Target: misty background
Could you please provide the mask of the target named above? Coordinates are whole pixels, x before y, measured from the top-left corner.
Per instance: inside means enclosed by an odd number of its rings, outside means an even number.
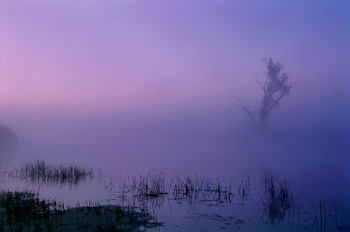
[[[350,194],[350,101],[349,87],[350,29],[349,3],[342,1],[295,1],[287,3],[276,1],[150,1],[146,3],[135,1],[35,1],[5,0],[0,2],[0,123],[12,129],[18,139],[18,147],[14,149],[1,148],[1,161],[9,165],[16,165],[28,160],[41,160],[97,166],[113,174],[144,173],[151,170],[163,171],[169,175],[180,173],[228,177],[271,174],[286,177],[295,188],[310,194],[321,194],[347,198]],[[253,78],[263,79],[266,69],[262,59],[270,57],[284,65],[284,69],[296,83],[290,95],[284,99],[268,120],[268,129],[265,135],[258,135],[237,102],[228,93],[238,96],[257,112],[261,102],[262,91]]]

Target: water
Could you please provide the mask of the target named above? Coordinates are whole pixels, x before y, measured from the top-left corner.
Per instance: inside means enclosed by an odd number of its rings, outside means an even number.
[[[66,177],[64,166],[58,166],[46,164],[46,170],[50,170],[51,176],[57,176],[53,178],[49,178],[48,171],[40,171],[40,166],[44,166],[44,162],[35,162],[18,168],[4,167],[1,171],[1,185],[2,189],[13,191],[29,191],[38,193],[41,199],[53,199],[72,207],[78,205],[87,205],[93,202],[98,202],[103,205],[118,205],[136,208],[142,212],[150,212],[155,221],[162,225],[148,230],[153,231],[215,231],[219,230],[224,231],[278,231],[287,229],[291,231],[319,231],[322,225],[328,231],[337,231],[337,227],[348,225],[349,211],[333,199],[324,199],[320,201],[316,199],[304,199],[298,192],[294,192],[290,185],[277,177],[253,178],[246,177],[239,182],[224,178],[214,178],[198,176],[186,177],[182,176],[168,177],[163,173],[154,173],[150,172],[141,176],[109,176],[99,170],[93,170],[86,167],[86,175],[81,174],[79,179]],[[323,212],[328,223],[321,224],[319,209]],[[30,170],[39,170],[38,175],[34,175]],[[65,179],[56,177],[63,175]],[[95,175],[90,175],[90,169]]]
[[[136,207],[151,212],[158,222],[164,222],[163,226],[152,230],[161,231],[230,231],[234,230],[249,231],[278,231],[286,227],[294,231],[307,230],[320,230],[319,203],[325,201],[329,230],[336,229],[334,215],[337,207],[340,226],[348,226],[350,188],[348,166],[349,161],[346,129],[332,125],[321,126],[310,124],[275,125],[264,134],[256,133],[253,129],[246,126],[234,127],[231,120],[216,113],[201,115],[193,112],[180,115],[118,115],[108,118],[62,116],[28,117],[28,121],[24,121],[22,115],[15,115],[6,121],[11,124],[19,139],[18,152],[6,157],[7,162],[2,166],[7,170],[19,169],[27,161],[44,160],[47,164],[60,165],[76,165],[102,173],[100,177],[82,180],[79,184],[40,182],[34,183],[23,178],[2,178],[1,185],[2,189],[17,190],[27,190],[38,192],[41,198],[62,200],[65,204],[74,206],[78,203],[83,205],[89,202],[95,202]],[[294,205],[294,212],[288,211],[283,219],[277,218],[272,226],[270,213],[265,209],[267,202],[260,199],[266,195],[264,180],[273,176],[281,183],[286,179],[293,193]],[[174,192],[170,185],[177,176],[194,178],[197,176],[210,179],[214,187],[219,181],[223,186],[231,186],[230,190],[224,189],[220,190],[233,193],[230,200],[224,193],[218,198],[217,191],[202,193],[195,198],[174,196]],[[166,194],[158,197],[143,197],[134,189],[130,190],[134,176],[138,181],[140,175],[147,176],[148,172],[155,176],[162,172],[165,177]],[[250,178],[250,191],[246,199],[242,201],[238,189],[245,178]],[[297,215],[297,198],[300,211]]]

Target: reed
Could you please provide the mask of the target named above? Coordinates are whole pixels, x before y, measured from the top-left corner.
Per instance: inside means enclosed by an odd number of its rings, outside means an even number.
[[[276,220],[280,221],[284,219],[287,212],[289,212],[294,206],[292,198],[292,193],[285,179],[283,183],[279,182],[276,182],[272,176],[269,181],[265,181],[265,196],[260,198],[265,208],[268,212],[268,216],[271,224],[274,224]]]
[[[54,183],[65,184],[78,185],[81,181],[91,180],[97,175],[92,168],[86,168],[80,167],[76,165],[55,165],[47,164],[43,161],[38,161],[34,162],[28,162],[23,165],[20,169],[18,177],[25,180],[38,183]]]
[[[248,178],[246,178],[242,180],[240,186],[238,188],[238,195],[240,198],[243,204],[246,199],[247,199],[250,192],[250,179]]]
[[[166,189],[165,175],[162,172],[158,174],[152,174],[150,171],[148,174],[144,176],[140,175],[139,177],[139,181],[137,182],[134,178],[133,183],[133,185],[136,186],[138,196],[143,197],[149,197],[154,198],[159,197],[168,193]]]

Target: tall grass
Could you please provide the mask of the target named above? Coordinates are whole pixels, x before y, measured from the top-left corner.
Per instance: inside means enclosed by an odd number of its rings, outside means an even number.
[[[290,211],[292,206],[294,207],[292,197],[292,193],[285,179],[284,183],[276,182],[272,176],[270,179],[265,181],[265,196],[261,200],[266,210],[268,210],[268,214],[271,224],[274,224],[278,220],[284,220],[286,213]]]
[[[43,161],[38,161],[34,162],[28,162],[23,165],[20,169],[19,174],[20,179],[28,180],[33,182],[48,183],[52,183],[67,184],[78,185],[80,182],[93,179],[97,175],[92,168],[86,168],[80,167],[76,165],[55,165],[47,164]]]
[[[243,204],[246,199],[247,199],[250,192],[250,179],[248,178],[246,178],[242,180],[240,186],[238,188],[238,195],[240,198]]]
[[[172,192],[175,199],[193,199],[203,201],[218,201],[227,200],[231,201],[233,197],[232,188],[232,183],[228,184],[223,184],[221,178],[217,178],[213,179],[204,177],[199,177],[197,174],[194,178],[189,177],[185,177],[177,176],[172,180],[170,184],[170,188]]]
[[[138,196],[151,197],[159,197],[168,193],[166,189],[165,175],[162,172],[158,174],[152,174],[150,171],[148,174],[144,176],[140,175],[139,178],[138,183],[134,178],[133,182],[134,186],[137,186],[137,192]]]

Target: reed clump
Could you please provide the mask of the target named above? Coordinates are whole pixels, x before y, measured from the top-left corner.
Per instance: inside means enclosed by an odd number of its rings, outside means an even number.
[[[238,188],[238,195],[240,198],[243,204],[246,199],[247,199],[250,192],[250,179],[248,178],[246,178],[242,180],[240,186]]]
[[[197,175],[193,178],[189,177],[182,178],[181,176],[177,176],[171,181],[170,186],[172,190],[175,199],[188,199],[204,201],[219,201],[226,200],[231,201],[233,197],[232,188],[232,183],[228,184],[223,184],[222,179],[218,178],[213,179],[202,177],[200,177]]]
[[[24,164],[21,168],[19,172],[19,178],[27,180],[34,182],[45,183],[52,183],[67,184],[78,185],[81,181],[90,180],[94,178],[95,174],[93,168],[86,168],[80,167],[76,165],[55,165],[47,164],[43,161],[38,161],[34,162],[28,162]]]
[[[292,193],[286,181],[286,179],[283,183],[279,182],[276,182],[271,176],[271,179],[265,181],[265,197],[260,199],[262,202],[266,210],[268,210],[268,214],[270,221],[271,224],[274,224],[276,220],[283,220],[286,214],[292,207],[293,200]]]
[[[138,196],[143,197],[149,197],[154,198],[159,197],[163,195],[168,194],[168,192],[166,189],[165,175],[162,172],[158,174],[152,174],[150,171],[148,174],[144,176],[140,175],[137,183],[136,179],[135,178],[132,185],[136,186]]]

